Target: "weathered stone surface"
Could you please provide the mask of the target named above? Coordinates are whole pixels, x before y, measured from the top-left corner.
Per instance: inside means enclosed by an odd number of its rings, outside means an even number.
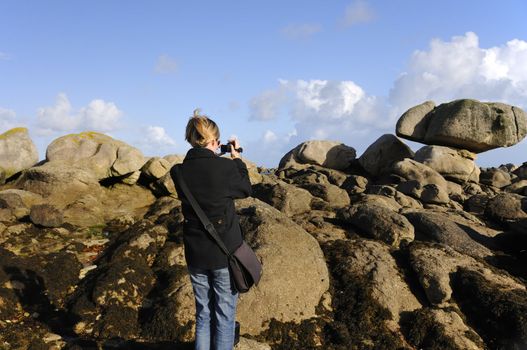
[[[527,162],[524,162],[522,165],[513,170],[513,174],[517,176],[521,179],[527,179]]]
[[[485,349],[485,345],[482,339],[475,331],[465,324],[462,318],[456,311],[440,309],[424,308],[412,313],[411,322],[408,322],[407,331],[409,340],[417,349],[432,349],[455,350],[459,349],[474,350],[481,350]]]
[[[414,228],[405,217],[381,205],[359,203],[355,204],[344,210],[339,211],[339,215],[340,219],[355,226],[368,237],[381,241],[397,248],[402,241],[411,242],[414,238]]]
[[[428,184],[423,187],[420,193],[420,199],[423,203],[440,204],[446,204],[450,202],[450,199],[447,192],[444,188],[440,187],[436,184]]]
[[[445,245],[429,244],[415,242],[411,245],[410,252],[410,261],[413,268],[417,274],[421,285],[425,291],[427,297],[430,302],[435,305],[445,305],[449,303],[453,293],[451,288],[453,274],[461,267],[468,268],[474,271],[479,271],[485,275],[489,280],[499,284],[501,289],[525,289],[525,287],[506,274],[496,272],[470,256],[464,255]]]
[[[240,341],[239,342],[234,348],[234,350],[271,350],[271,346],[267,344],[255,341],[255,340],[250,339],[242,337],[240,337]]]
[[[527,343],[527,291],[524,286],[513,288],[506,286],[482,271],[475,271],[469,268],[462,268],[457,271],[453,283],[454,297],[470,323],[475,327],[491,348],[519,349],[524,348]]]
[[[328,203],[332,207],[342,207],[350,204],[350,199],[348,193],[341,188],[331,183],[326,175],[313,168],[307,168],[296,172],[291,176],[293,183],[309,192],[314,196],[319,198]]]
[[[307,141],[300,144],[285,155],[280,161],[278,168],[283,169],[290,167],[301,169],[306,167],[306,165],[314,164],[333,169],[346,169],[350,164],[351,160],[355,159],[356,155],[356,151],[351,147],[345,145],[340,142],[332,141],[313,140],[311,141]]]
[[[172,165],[169,161],[163,158],[157,157],[152,157],[145,163],[141,169],[142,173],[150,179],[158,179],[165,175],[170,169]]]
[[[38,153],[36,147],[30,138],[27,129],[22,127],[9,130],[2,134],[0,134],[0,171],[3,175],[0,178],[6,179],[22,170],[29,168],[38,162]],[[3,183],[0,179],[0,184],[4,184]]]
[[[238,319],[248,334],[257,334],[264,329],[263,323],[273,318],[283,322],[307,319],[315,315],[315,308],[320,302],[322,295],[329,289],[329,277],[323,254],[316,240],[291,220],[274,208],[256,199],[250,198],[236,202],[246,240],[254,247],[257,255],[262,259],[264,272],[259,286],[240,297],[238,312]]]
[[[429,114],[435,107],[435,103],[432,101],[427,101],[419,105],[413,107],[406,111],[399,119],[396,124],[396,135],[411,140],[420,142],[425,138],[429,120]]]
[[[360,193],[354,200],[354,204],[359,203],[367,204],[371,204],[383,206],[395,212],[399,212],[402,206],[395,198],[383,195],[375,194],[368,194]]]
[[[349,194],[353,194],[360,193],[364,192],[368,184],[368,180],[366,177],[358,175],[350,175],[346,180],[341,186],[344,190],[346,190]]]
[[[106,135],[94,132],[81,132],[83,133],[63,136],[53,141],[48,147],[46,153],[46,160],[50,162],[54,162],[82,168],[93,173],[95,177],[99,180],[112,177],[125,177],[141,169],[145,162],[145,158],[139,150],[121,141],[112,138]]]
[[[469,181],[478,183],[479,181],[480,168],[475,164],[476,154],[466,150],[456,149],[450,147],[438,146],[424,146],[415,153],[414,160],[424,164],[433,169],[447,179],[461,183]]]
[[[414,154],[410,148],[395,136],[391,134],[384,134],[366,149],[363,154],[359,157],[358,161],[367,172],[374,176],[378,176],[389,171],[393,163],[400,161],[406,158],[413,158]]]
[[[521,219],[527,218],[527,212],[522,208],[525,208],[525,204],[521,203],[524,197],[516,194],[508,193],[501,193],[491,198],[486,202],[485,213],[488,217],[493,219],[499,222],[504,223]]]
[[[411,159],[405,159],[405,160],[397,162],[391,167],[391,172],[402,177],[408,181],[413,180],[417,181],[423,186],[429,184],[435,184],[443,189],[447,189],[447,184],[445,178],[435,170],[421,163]]]
[[[484,103],[474,100],[463,99],[441,104],[423,118],[427,120],[426,133],[424,139],[416,140],[428,144],[441,145],[464,149],[477,153],[500,147],[509,147],[521,141],[527,133],[527,118],[524,111],[517,107],[499,103]]]
[[[380,305],[388,310],[392,320],[398,322],[401,313],[419,309],[421,305],[402,278],[398,270],[396,260],[391,256],[388,246],[378,242],[367,240],[350,241],[349,255],[346,260],[341,260],[342,268],[355,275],[366,277],[369,283],[373,286],[372,291],[374,299],[378,301]]]
[[[74,201],[80,196],[86,193],[94,194],[100,192],[101,187],[97,179],[92,172],[81,168],[72,167],[57,163],[47,163],[41,166],[35,167],[25,170],[19,178],[14,183],[15,188],[38,194],[55,205],[60,208]]]
[[[521,194],[525,196],[527,192],[527,180],[518,180],[516,181],[515,181],[509,185],[503,188],[503,190],[509,192],[519,194]]]
[[[471,239],[467,232],[456,223],[449,219],[448,215],[442,213],[421,211],[416,211],[412,212],[408,211],[404,214],[411,224],[415,227],[416,239],[425,240],[430,240],[445,244],[462,253],[470,256],[479,257],[484,257],[491,256],[492,252],[484,246]]]
[[[494,168],[489,168],[491,169],[486,169],[481,172],[480,179],[480,183],[498,188],[502,188],[511,184],[511,178],[510,173],[500,169]]]
[[[253,185],[253,197],[257,198],[269,204],[288,216],[291,216],[303,213],[311,210],[311,203],[313,196],[306,190],[284,182],[280,180],[272,180],[270,179],[262,183]]]
[[[64,221],[63,215],[62,211],[52,205],[48,204],[42,204],[38,205],[31,206],[30,217],[32,223],[45,227],[58,227],[62,225]]]
[[[112,250],[108,251],[95,270],[91,271],[68,301],[68,309],[78,316],[74,329],[76,333],[91,335],[102,338],[108,338],[119,337],[131,339],[138,337],[140,333],[140,326],[138,322],[139,312],[145,299],[155,283],[154,273],[150,268],[160,247],[165,243],[167,232],[164,227],[152,224],[147,219],[137,223],[119,236],[112,246]]]

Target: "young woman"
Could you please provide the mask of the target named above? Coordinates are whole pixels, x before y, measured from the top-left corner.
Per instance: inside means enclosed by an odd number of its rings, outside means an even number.
[[[243,242],[238,219],[235,210],[233,199],[251,196],[251,185],[246,166],[236,151],[239,147],[238,140],[233,140],[230,144],[230,158],[220,157],[216,152],[220,146],[220,132],[215,122],[206,116],[201,115],[197,109],[187,123],[185,138],[193,147],[188,151],[180,169],[183,179],[196,200],[215,227],[226,246],[232,252]],[[184,217],[184,234],[185,256],[195,297],[196,309],[196,350],[232,350],[234,340],[236,308],[238,295],[231,283],[226,256],[220,249],[205,229],[175,181],[178,195],[182,202],[182,209]]]

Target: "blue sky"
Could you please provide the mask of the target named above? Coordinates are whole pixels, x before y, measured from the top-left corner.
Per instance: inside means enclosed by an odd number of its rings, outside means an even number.
[[[437,104],[459,98],[472,98],[510,103],[527,109],[527,1],[445,1],[311,1],[48,1],[0,0],[0,133],[14,126],[27,126],[43,158],[46,146],[54,139],[68,133],[90,130],[100,131],[138,147],[147,155],[185,153],[188,147],[183,138],[186,121],[196,106],[219,123],[223,141],[234,134],[241,140],[247,159],[272,168],[288,150],[308,139],[338,140],[355,148],[358,156],[382,134],[395,132],[395,121],[407,108],[432,98]],[[523,141],[512,147],[478,154],[479,166],[494,166],[509,162],[520,164],[527,160],[527,142]],[[407,141],[411,148],[416,150],[422,145]]]

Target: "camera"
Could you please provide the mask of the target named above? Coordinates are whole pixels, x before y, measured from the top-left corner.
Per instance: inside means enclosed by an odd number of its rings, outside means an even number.
[[[223,153],[229,153],[231,150],[230,144],[234,145],[234,143],[233,141],[229,141],[226,145],[221,145],[220,148],[220,152]],[[243,148],[239,147],[241,148],[236,149],[237,152],[242,153],[243,152]]]

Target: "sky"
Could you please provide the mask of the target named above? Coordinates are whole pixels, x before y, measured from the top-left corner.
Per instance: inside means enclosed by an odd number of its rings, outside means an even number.
[[[311,139],[339,141],[356,149],[358,156],[381,135],[395,132],[396,120],[410,107],[431,99],[438,104],[462,98],[508,103],[527,110],[527,1],[447,0],[438,1],[404,0],[201,1],[127,0],[0,0],[0,133],[18,126],[27,126],[43,160],[47,146],[59,136],[84,131],[102,132],[138,148],[147,156],[185,154],[190,147],[184,139],[184,128],[194,109],[198,108],[219,124],[222,142],[236,136],[244,149],[244,157],[261,166],[276,167],[282,156],[297,145]],[[479,166],[488,167],[508,163],[519,165],[527,160],[527,144],[525,140],[513,146],[480,153],[476,161]],[[404,140],[415,152],[424,145]]]

